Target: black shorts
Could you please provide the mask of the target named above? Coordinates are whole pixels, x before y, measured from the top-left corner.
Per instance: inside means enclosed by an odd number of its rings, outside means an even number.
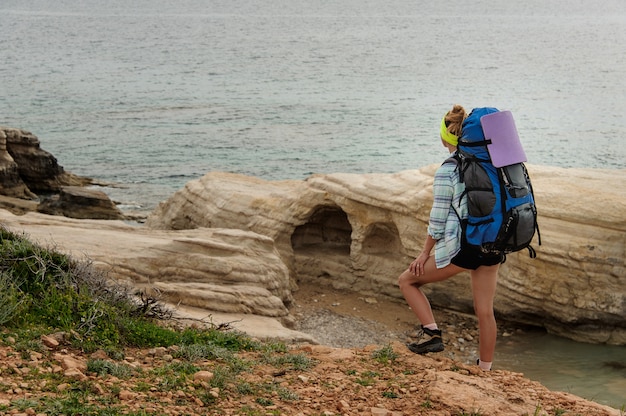
[[[482,253],[479,249],[466,244],[462,244],[461,250],[451,261],[452,264],[467,269],[475,270],[481,266],[492,266],[504,262],[504,255],[490,255]]]

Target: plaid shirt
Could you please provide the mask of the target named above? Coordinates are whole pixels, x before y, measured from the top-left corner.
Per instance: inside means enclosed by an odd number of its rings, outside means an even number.
[[[455,163],[444,163],[438,169],[435,174],[433,188],[433,204],[430,215],[428,233],[436,241],[435,248],[435,259],[437,268],[442,268],[450,264],[451,259],[460,252],[462,232],[455,208],[461,218],[467,218],[467,198],[463,198],[459,206],[459,200],[465,188],[464,184],[460,182]]]

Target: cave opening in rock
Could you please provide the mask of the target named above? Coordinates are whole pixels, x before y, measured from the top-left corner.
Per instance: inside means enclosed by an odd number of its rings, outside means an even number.
[[[394,256],[401,253],[402,249],[402,246],[397,228],[394,223],[374,223],[369,226],[365,232],[365,237],[362,246],[362,254],[375,255]]]
[[[343,281],[352,274],[350,254],[352,228],[344,211],[335,206],[325,206],[315,209],[307,222],[297,227],[291,237],[291,241],[294,254],[294,264],[296,275],[296,281],[314,281],[318,284],[331,284]]]
[[[349,254],[350,250],[352,229],[345,212],[338,207],[324,206],[315,210],[307,222],[297,227],[292,234],[291,240],[294,251],[325,251],[338,253]]]

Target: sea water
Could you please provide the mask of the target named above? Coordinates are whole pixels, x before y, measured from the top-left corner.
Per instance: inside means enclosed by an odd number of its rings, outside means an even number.
[[[576,342],[537,330],[528,329],[520,334],[514,334],[508,337],[500,337],[497,343],[494,369],[503,369],[523,373],[526,377],[540,382],[551,390],[566,392],[622,410],[626,412],[626,347],[601,345]]]
[[[566,167],[625,169],[626,161],[626,3],[622,0],[490,1],[340,0],[184,0],[173,2],[162,0],[1,0],[0,5],[0,125],[26,129],[39,136],[42,145],[69,172],[122,186],[105,190],[117,202],[148,211],[191,180],[217,169],[270,179],[302,179],[313,173],[350,172],[394,172],[440,162],[447,156],[438,138],[438,125],[443,114],[456,103],[471,107],[492,106],[512,111],[530,163]],[[549,368],[551,362],[540,354],[532,359]],[[611,399],[620,404],[626,402],[624,389]],[[598,356],[603,348],[580,354]],[[615,350],[626,361],[624,348]],[[623,384],[623,372],[613,378]],[[575,365],[584,373],[588,365]]]
[[[620,0],[494,2],[483,0],[447,3],[404,0],[278,1],[245,0],[187,1],[3,0],[0,4],[0,124],[31,130],[67,171],[128,186],[125,191],[115,190],[115,199],[151,209],[189,181],[215,169],[273,179],[300,179],[317,172],[393,172],[439,162],[446,157],[437,132],[440,117],[456,102],[468,107],[489,106],[512,110],[530,163],[570,167],[626,168],[626,111],[626,3]]]

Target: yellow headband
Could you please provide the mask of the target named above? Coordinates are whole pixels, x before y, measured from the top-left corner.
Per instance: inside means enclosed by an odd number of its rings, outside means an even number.
[[[458,136],[455,135],[449,132],[445,123],[445,116],[444,116],[441,122],[441,128],[440,130],[441,138],[448,143],[454,146],[458,146]]]

